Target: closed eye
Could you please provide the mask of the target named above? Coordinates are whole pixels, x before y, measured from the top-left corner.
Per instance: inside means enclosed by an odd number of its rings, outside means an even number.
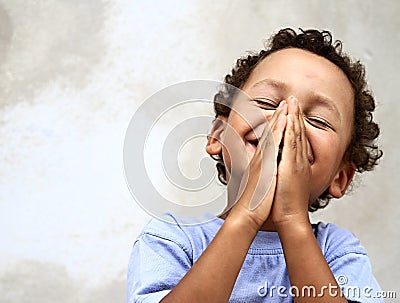
[[[311,125],[320,129],[329,129],[334,130],[334,128],[326,121],[320,118],[307,117],[306,119]]]
[[[274,101],[269,99],[259,100],[261,99],[255,99],[251,101],[255,102],[261,109],[269,110],[273,110],[277,108],[278,106],[277,102]]]

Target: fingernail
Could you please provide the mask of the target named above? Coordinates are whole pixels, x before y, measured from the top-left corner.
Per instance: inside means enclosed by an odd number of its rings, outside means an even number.
[[[282,108],[286,103],[286,101],[284,100],[279,103],[279,107]]]
[[[294,96],[290,96],[288,99],[288,101],[294,104],[298,103],[297,102],[297,100]]]

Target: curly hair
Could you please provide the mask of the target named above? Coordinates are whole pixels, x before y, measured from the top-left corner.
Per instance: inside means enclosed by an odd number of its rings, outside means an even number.
[[[257,64],[274,52],[288,48],[297,48],[306,50],[325,58],[336,65],[344,72],[352,86],[354,97],[354,118],[351,139],[344,156],[344,160],[353,162],[356,172],[360,173],[373,170],[378,163],[383,154],[382,150],[378,147],[376,140],[380,132],[379,126],[374,122],[372,113],[375,109],[375,100],[367,84],[364,65],[358,60],[352,61],[348,55],[342,52],[342,44],[340,40],[333,41],[330,31],[308,30],[300,30],[298,34],[294,29],[287,28],[281,30],[267,41],[265,49],[257,53],[251,53],[247,56],[238,59],[230,74],[225,75],[224,82],[228,85],[214,96],[214,108],[216,116],[228,117],[230,112],[230,105],[232,98],[226,90],[229,85],[238,88],[242,88]],[[310,212],[326,207],[332,197],[327,190],[308,207]],[[221,152],[212,158],[217,161],[218,178],[223,184],[227,184],[226,177],[226,170]]]

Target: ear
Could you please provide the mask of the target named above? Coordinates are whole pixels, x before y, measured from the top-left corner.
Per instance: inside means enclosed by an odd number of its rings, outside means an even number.
[[[353,163],[349,162],[345,162],[337,173],[334,179],[330,185],[328,189],[329,190],[329,194],[335,198],[339,198],[343,196],[344,195],[354,176],[355,172],[355,168]]]
[[[220,117],[218,116],[215,120],[213,124],[213,127],[208,138],[207,144],[206,147],[206,152],[211,155],[217,155],[221,153],[222,149],[222,145],[221,141],[224,131],[225,127],[226,119],[225,117]]]

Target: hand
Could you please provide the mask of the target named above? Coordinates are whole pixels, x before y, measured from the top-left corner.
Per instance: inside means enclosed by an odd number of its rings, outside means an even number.
[[[283,147],[281,160],[278,166],[276,191],[270,218],[276,227],[289,222],[295,223],[300,222],[309,224],[308,207],[310,196],[310,190],[311,168],[308,158],[307,149],[307,139],[305,129],[304,121],[298,105],[298,101],[293,97],[288,97],[288,108],[287,123],[283,141]]]
[[[253,157],[245,173],[243,174],[239,200],[230,212],[230,217],[237,215],[241,218],[245,217],[249,219],[249,224],[258,231],[259,229],[269,216],[274,196],[276,185],[277,161],[279,146],[281,142],[286,125],[287,109],[286,101],[282,101],[269,121],[270,129],[266,128],[263,133],[260,139]],[[271,183],[265,182],[271,180],[272,177]]]

